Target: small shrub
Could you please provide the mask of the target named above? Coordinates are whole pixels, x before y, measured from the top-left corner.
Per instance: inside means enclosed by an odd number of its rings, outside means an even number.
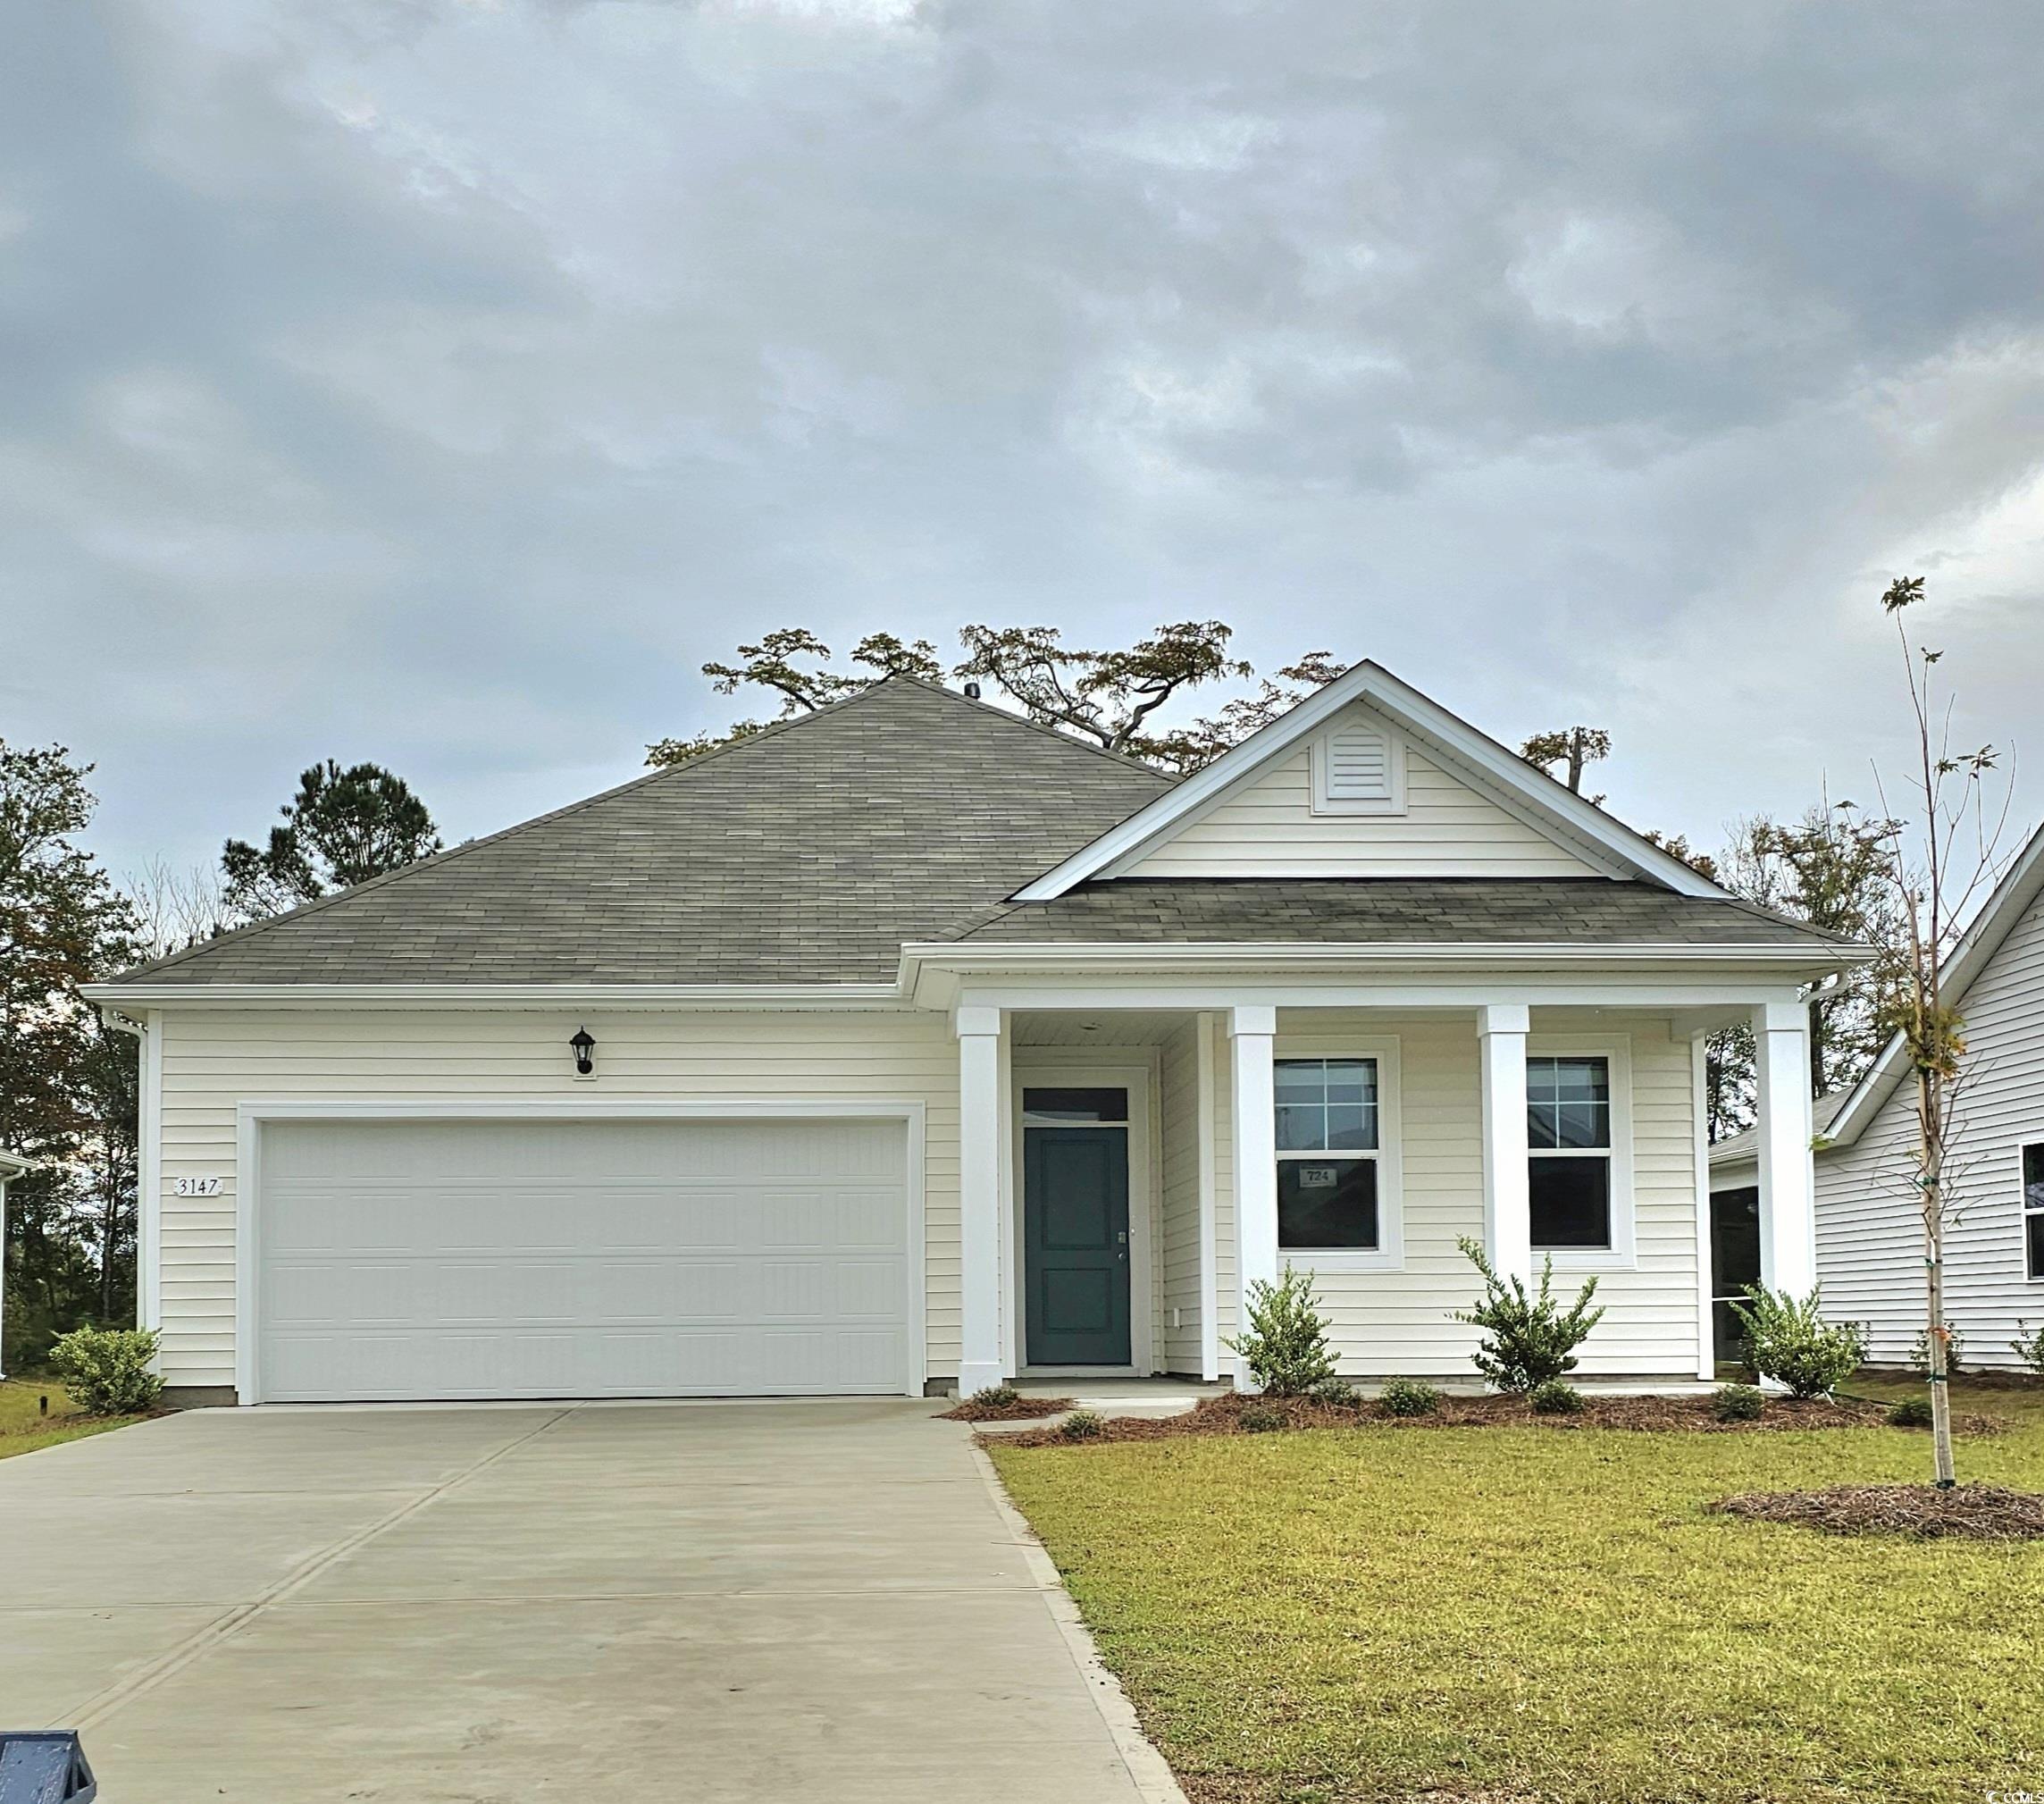
[[[1344,1379],[1334,1378],[1320,1386],[1311,1394],[1314,1402],[1331,1407],[1345,1408],[1359,1408],[1363,1401],[1362,1395],[1354,1384]]]
[[[1247,1301],[1248,1331],[1224,1343],[1244,1358],[1261,1391],[1275,1397],[1311,1397],[1336,1377],[1335,1361],[1327,1341],[1327,1323],[1315,1308],[1312,1273],[1297,1273],[1288,1264],[1281,1280],[1275,1286],[1261,1280],[1251,1283]]]
[[[2011,1348],[2033,1374],[2044,1379],[2044,1324],[2032,1332],[2026,1322],[2019,1321],[2017,1338],[2010,1343]]]
[[[1931,1400],[1926,1397],[1908,1397],[1895,1403],[1887,1413],[1887,1421],[1890,1426],[1900,1428],[1927,1428],[1933,1424],[1933,1411]]]
[[[1814,1289],[1800,1301],[1786,1291],[1776,1293],[1758,1285],[1747,1287],[1747,1300],[1730,1305],[1747,1332],[1751,1358],[1760,1375],[1775,1379],[1798,1398],[1806,1399],[1826,1395],[1863,1363],[1863,1338],[1856,1324],[1825,1322],[1820,1313],[1820,1292]]]
[[[1579,1390],[1559,1379],[1547,1379],[1533,1388],[1528,1398],[1535,1413],[1555,1414],[1578,1414],[1585,1408],[1585,1399]]]
[[[88,1328],[75,1330],[56,1338],[48,1355],[51,1367],[65,1383],[71,1399],[85,1414],[99,1416],[138,1414],[155,1407],[162,1400],[163,1380],[148,1368],[157,1348],[154,1330]]]
[[[1057,1431],[1063,1439],[1073,1441],[1083,1441],[1100,1438],[1104,1427],[1103,1420],[1097,1413],[1088,1410],[1078,1410],[1067,1416]]]
[[[1288,1420],[1284,1413],[1267,1405],[1250,1403],[1239,1412],[1238,1423],[1244,1432],[1261,1433],[1281,1431],[1288,1426]]]
[[[1721,1422],[1747,1422],[1760,1419],[1763,1412],[1764,1403],[1763,1392],[1752,1386],[1742,1384],[1728,1384],[1718,1389],[1713,1395],[1713,1413]]]
[[[1598,1284],[1595,1275],[1587,1280],[1571,1306],[1563,1311],[1552,1295],[1552,1258],[1544,1261],[1537,1296],[1530,1296],[1523,1281],[1514,1275],[1508,1283],[1496,1273],[1476,1242],[1465,1238],[1458,1245],[1484,1279],[1487,1295],[1472,1311],[1452,1312],[1453,1319],[1479,1327],[1486,1334],[1472,1359],[1479,1371],[1497,1390],[1528,1394],[1547,1380],[1558,1380],[1578,1364],[1574,1351],[1585,1340],[1604,1311],[1589,1307]]]
[[[1961,1372],[1964,1336],[1957,1328],[1947,1323],[1947,1370],[1948,1374],[1957,1374]],[[1911,1366],[1919,1372],[1928,1373],[1930,1370],[1929,1332],[1926,1329],[1918,1330],[1909,1358]]]
[[[984,1388],[974,1393],[966,1400],[971,1405],[992,1409],[1010,1408],[1020,1401],[1020,1393],[1014,1386],[1003,1383]]]
[[[1379,1405],[1385,1414],[1395,1417],[1410,1418],[1438,1414],[1442,1400],[1440,1390],[1426,1383],[1403,1379],[1394,1379],[1386,1384],[1378,1398]]]

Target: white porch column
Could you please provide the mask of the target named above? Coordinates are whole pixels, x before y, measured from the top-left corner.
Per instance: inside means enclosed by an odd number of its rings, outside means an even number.
[[[1254,1281],[1277,1282],[1279,1273],[1275,1133],[1273,1052],[1277,1011],[1269,1006],[1236,1006],[1228,1014],[1233,1056],[1232,1125],[1237,1268],[1237,1333],[1247,1327],[1247,1293]],[[1234,1371],[1238,1389],[1253,1388],[1245,1363],[1236,1355]]]
[[[1195,1017],[1198,1201],[1201,1369],[1202,1380],[1210,1382],[1220,1378],[1222,1354],[1219,1314],[1217,1087],[1216,1023],[1211,1014],[1202,1013]]]
[[[1770,1288],[1805,1296],[1816,1284],[1812,1104],[1807,1011],[1801,1003],[1772,1003],[1756,1006],[1753,1018],[1756,1058],[1756,1122],[1762,1282]]]
[[[1525,1004],[1487,1004],[1478,1009],[1483,1148],[1483,1173],[1487,1252],[1500,1276],[1508,1280],[1515,1275],[1530,1285],[1534,1273],[1529,1222],[1526,1045],[1530,1012]]]
[[[959,1160],[960,1353],[958,1382],[961,1397],[1003,1380],[1001,1228],[1002,1010],[966,1004],[953,1012],[959,1062]]]

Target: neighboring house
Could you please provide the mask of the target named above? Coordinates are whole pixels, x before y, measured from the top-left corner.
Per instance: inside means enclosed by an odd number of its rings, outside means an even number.
[[[1968,1366],[2012,1368],[2020,1364],[2010,1346],[2022,1324],[2044,1325],[2044,830],[2039,831],[2003,878],[1948,962],[1943,998],[1964,1016],[1964,1058],[1954,1120],[1946,1231],[1946,1319],[1958,1331]],[[1914,1087],[1899,1043],[1891,1043],[1860,1084],[1833,1103],[1827,1140],[1816,1154],[1818,1268],[1826,1314],[1865,1325],[1871,1363],[1899,1366],[1913,1356],[1925,1325],[1923,1222],[1911,1173],[1916,1127]],[[1732,1191],[1743,1171],[1729,1140],[1713,1153],[1713,1191]]]
[[[938,687],[904,679],[93,988],[93,998],[145,1030],[141,1296],[174,1397],[228,1400],[936,1391],[1030,1372],[1230,1374],[1244,1284],[1311,1267],[1346,1372],[1467,1375],[1475,1331],[1449,1319],[1479,1288],[1456,1238],[1477,1237],[1504,1271],[1529,1274],[1549,1249],[1564,1285],[1597,1272],[1608,1313],[1587,1348],[1587,1375],[1693,1380],[1711,1371],[1700,1035],[1746,1015],[1763,1045],[1762,1230],[1771,1271],[1806,1289],[1814,1265],[1805,986],[1861,956],[1853,947],[1743,903],[1374,665],[1364,663],[1183,783]]]
[[[7,1221],[6,1195],[8,1183],[25,1175],[34,1168],[33,1162],[0,1152],[0,1248],[5,1247]],[[5,1378],[4,1283],[0,1281],[0,1379]]]

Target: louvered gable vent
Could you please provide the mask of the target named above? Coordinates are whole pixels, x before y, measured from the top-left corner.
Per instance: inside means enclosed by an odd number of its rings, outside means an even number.
[[[1315,811],[1331,813],[1402,813],[1404,809],[1403,747],[1395,735],[1381,727],[1353,722],[1334,726],[1313,745]]]
[[[1369,728],[1345,728],[1330,735],[1328,744],[1328,797],[1335,801],[1388,801],[1390,796],[1390,755],[1386,735]]]

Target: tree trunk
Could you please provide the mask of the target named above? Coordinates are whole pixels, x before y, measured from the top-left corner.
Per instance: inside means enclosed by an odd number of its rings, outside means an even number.
[[[117,1171],[109,1166],[104,1199],[104,1216],[102,1229],[100,1288],[101,1297],[100,1313],[103,1324],[112,1322],[114,1305],[115,1259],[119,1222],[119,1189]]]
[[[1952,1488],[1956,1482],[1948,1392],[1949,1362],[1944,1305],[1942,1171],[1944,1152],[1940,1084],[1937,1073],[1918,1070],[1922,1198],[1924,1221],[1927,1322],[1926,1348],[1932,1418],[1935,1481],[1939,1489]]]

